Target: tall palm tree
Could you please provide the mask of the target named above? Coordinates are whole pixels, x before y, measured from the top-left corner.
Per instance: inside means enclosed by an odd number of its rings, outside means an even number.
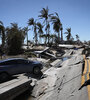
[[[54,31],[58,33],[58,43],[60,40],[60,36],[61,24],[62,26],[58,13],[54,13],[57,15],[51,17],[52,25],[53,23],[53,29],[56,30]]]
[[[34,34],[35,36],[34,35],[36,46],[37,44],[37,40],[38,42],[37,35],[37,30],[36,32],[37,29],[36,24],[36,20],[33,19],[35,18],[30,18],[28,21],[28,25],[31,26],[32,25],[34,30]]]
[[[27,47],[28,45],[28,31],[31,30],[27,27],[24,27],[24,29],[23,27],[24,33],[27,39]]]
[[[5,28],[2,21],[0,21],[0,34],[2,41],[2,49],[4,47],[5,43]]]
[[[44,19],[44,23],[46,24],[46,29],[45,27],[46,34],[49,34],[49,30],[50,28],[49,23],[49,19],[52,14],[49,14],[49,10],[47,6],[46,8],[42,8],[41,12],[40,10],[41,15],[37,16],[41,19]]]
[[[39,22],[37,22],[37,27],[39,35],[40,41],[41,43],[41,36],[43,33],[43,25]]]

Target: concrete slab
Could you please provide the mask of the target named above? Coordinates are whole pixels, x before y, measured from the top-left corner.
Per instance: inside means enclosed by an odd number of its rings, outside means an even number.
[[[14,79],[10,81],[0,84],[0,100],[7,100],[8,97],[8,100],[12,100],[14,98],[28,89],[29,89],[30,85],[30,84],[32,81],[33,80],[26,78],[28,77],[22,76],[21,76],[16,79]]]
[[[59,67],[61,65],[62,61],[61,59],[58,59],[54,61],[50,64],[52,67]]]

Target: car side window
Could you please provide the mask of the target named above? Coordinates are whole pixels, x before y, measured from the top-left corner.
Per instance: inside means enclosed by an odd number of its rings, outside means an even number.
[[[29,65],[30,64],[34,63],[32,61],[28,61]]]
[[[13,60],[5,62],[5,65],[10,65],[17,64],[17,61],[16,60]]]
[[[5,62],[1,62],[0,65],[5,65]]]
[[[7,61],[0,63],[0,65],[10,65],[17,64],[17,61],[15,60],[9,60],[11,61]]]
[[[8,65],[21,64],[31,64],[32,62],[32,61],[20,59],[15,59],[17,60],[11,60],[5,61],[0,63],[0,65]]]
[[[28,61],[26,60],[20,60],[22,59],[16,61],[18,62],[16,63],[21,64],[28,64]]]

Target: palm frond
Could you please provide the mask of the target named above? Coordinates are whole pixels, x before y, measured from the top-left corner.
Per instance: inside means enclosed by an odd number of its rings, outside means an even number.
[[[55,12],[56,15],[59,19],[59,16],[57,12]]]
[[[28,21],[28,25],[34,25],[34,18],[30,18]]]
[[[4,22],[0,21],[0,24],[3,25],[3,23]]]

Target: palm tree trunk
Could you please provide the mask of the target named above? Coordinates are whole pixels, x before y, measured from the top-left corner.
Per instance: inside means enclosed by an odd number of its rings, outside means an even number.
[[[4,28],[2,31],[2,49],[4,47],[5,43],[5,37]]]
[[[60,30],[58,33],[58,42],[60,42]]]
[[[28,46],[28,31],[27,33],[27,48]]]
[[[63,30],[61,30],[61,41],[63,41]]]
[[[39,37],[40,45],[42,43],[40,35]]]
[[[38,42],[37,37],[36,26],[36,25],[35,23],[34,27],[35,39],[35,43],[37,46],[37,40]]]
[[[46,36],[48,33],[48,29],[47,28],[48,22],[46,18]],[[46,39],[45,46],[47,41],[47,36]]]
[[[48,45],[49,43],[49,27],[48,30],[48,36],[47,34],[48,38]]]
[[[48,40],[48,44],[49,44],[50,34],[49,36],[50,26],[47,27],[47,28],[48,35],[47,33],[48,38],[47,36]],[[49,25],[49,21],[48,24]]]

